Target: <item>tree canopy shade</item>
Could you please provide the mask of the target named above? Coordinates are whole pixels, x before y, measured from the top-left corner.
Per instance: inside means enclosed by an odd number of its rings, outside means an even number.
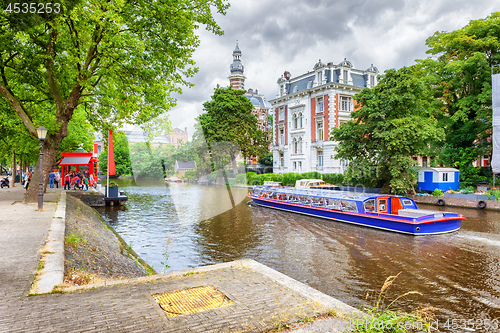
[[[204,113],[198,117],[199,124],[193,136],[193,140],[200,149],[197,149],[202,153],[207,152],[207,145],[209,151],[213,153],[211,157],[222,162],[224,160],[223,155],[227,154],[232,163],[233,170],[236,174],[237,170],[235,158],[236,151],[240,151],[244,157],[259,156],[265,156],[268,152],[269,143],[267,134],[258,128],[258,121],[255,115],[252,114],[253,106],[249,99],[244,96],[245,91],[241,90],[237,90],[230,88],[219,88],[215,90],[211,100],[203,104]]]
[[[428,79],[433,88],[434,96],[443,102],[441,111],[437,118],[441,127],[445,128],[446,134],[446,140],[438,148],[440,162],[446,165],[461,167],[461,178],[470,176],[473,169],[470,164],[481,155],[491,155],[491,143],[488,139],[492,133],[491,114],[491,67],[500,64],[500,12],[495,12],[484,19],[474,20],[461,29],[450,32],[437,32],[427,40],[428,52],[436,57],[420,61],[421,66],[428,74]]]
[[[383,185],[383,192],[390,192],[398,194],[407,193],[413,189],[413,177],[410,172],[413,161],[410,157],[420,154],[427,149],[429,142],[440,141],[444,138],[444,131],[436,126],[435,122],[436,104],[432,97],[430,88],[421,77],[416,74],[418,69],[414,67],[404,67],[398,70],[391,69],[386,71],[379,79],[379,83],[374,88],[365,89],[355,96],[359,108],[352,113],[352,119],[338,128],[334,128],[331,133],[331,140],[340,142],[336,149],[336,158],[350,160],[348,175],[351,179],[364,180],[368,186]]]
[[[4,1],[0,13],[0,93],[8,102],[31,135],[36,137],[36,127],[42,125],[49,129],[45,145],[44,173],[46,177],[55,160],[62,139],[68,135],[68,125],[78,107],[83,109],[89,122],[98,129],[116,127],[126,123],[142,124],[166,111],[176,104],[171,92],[182,93],[181,86],[191,86],[187,80],[197,72],[192,56],[200,41],[194,31],[204,24],[206,29],[216,34],[223,33],[212,15],[213,11],[224,15],[228,5],[226,0],[148,0],[126,1],[76,0],[62,0],[60,12],[27,13],[2,10],[12,1]],[[36,197],[36,187],[32,187],[31,197]]]

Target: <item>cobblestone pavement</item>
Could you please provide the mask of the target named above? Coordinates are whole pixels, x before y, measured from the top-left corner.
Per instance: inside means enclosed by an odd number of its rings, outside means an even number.
[[[255,265],[246,266],[245,261],[216,265],[187,271],[130,280],[125,283],[81,289],[69,293],[28,296],[28,291],[36,273],[41,249],[47,235],[56,203],[45,202],[43,212],[36,211],[36,204],[28,205],[20,203],[24,191],[19,187],[0,190],[0,286],[0,332],[228,332],[259,332],[276,327],[279,323],[328,312],[330,308],[317,302],[296,289],[291,289],[255,269]],[[232,305],[194,314],[168,318],[151,295],[157,293],[211,285],[234,301]],[[56,191],[45,198],[54,200],[57,196]]]

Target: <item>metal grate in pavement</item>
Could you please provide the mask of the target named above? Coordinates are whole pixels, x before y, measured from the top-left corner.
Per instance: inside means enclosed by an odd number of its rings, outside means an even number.
[[[234,304],[229,298],[212,286],[205,286],[201,287],[197,287],[181,290],[155,294],[152,294],[153,297],[166,314],[167,318],[171,318],[177,316],[190,314],[210,310],[229,305]]]

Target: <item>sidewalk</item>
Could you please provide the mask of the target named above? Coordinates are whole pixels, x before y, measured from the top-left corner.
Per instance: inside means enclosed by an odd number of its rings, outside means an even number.
[[[38,266],[40,251],[46,239],[61,189],[52,190],[44,196],[44,211],[38,213],[36,204],[22,205],[24,190],[21,186],[0,191],[0,250],[3,255],[0,259],[0,314],[0,332],[221,332],[264,332],[285,321],[296,321],[334,310],[344,314],[354,313],[354,309],[326,295],[252,260],[244,260],[192,269],[184,271],[158,275],[103,285],[85,286],[72,292],[31,296],[27,296]],[[191,314],[168,317],[154,298],[155,294],[189,289],[204,286],[212,286],[228,299],[229,305]],[[333,319],[326,330],[312,327],[295,332],[341,332],[332,328],[339,327],[340,319]],[[185,297],[180,297],[180,304],[185,301]],[[162,304],[166,308],[173,302]]]

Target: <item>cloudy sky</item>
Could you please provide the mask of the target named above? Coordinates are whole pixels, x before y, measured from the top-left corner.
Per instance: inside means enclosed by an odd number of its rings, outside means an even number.
[[[275,98],[277,91],[277,79],[287,70],[294,76],[310,71],[317,61],[340,63],[345,57],[358,69],[368,69],[372,63],[382,74],[386,69],[412,65],[415,61],[426,57],[426,39],[437,31],[451,31],[459,29],[472,20],[483,18],[500,9],[500,0],[303,0],[299,1],[271,0],[232,0],[226,16],[217,15],[216,20],[225,32],[224,36],[215,36],[204,30],[199,32],[201,44],[194,57],[200,72],[191,80],[196,86],[185,90],[182,95],[177,95],[178,105],[168,113],[174,127],[187,128],[191,139],[195,117],[202,113],[202,103],[210,99],[216,85],[227,86],[232,54],[237,40],[241,50],[246,79],[245,88],[257,89],[269,100]]]

